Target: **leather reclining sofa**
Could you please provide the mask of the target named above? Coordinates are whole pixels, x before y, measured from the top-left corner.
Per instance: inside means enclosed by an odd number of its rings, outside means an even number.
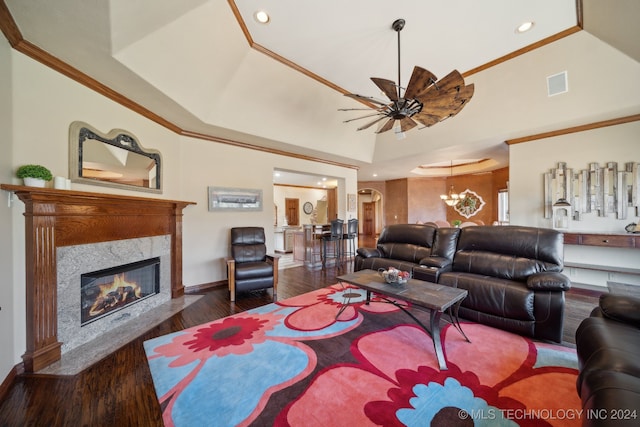
[[[468,290],[468,295],[462,302],[459,315],[469,320],[538,339],[556,342],[562,342],[565,297],[563,292],[570,288],[570,281],[563,273],[563,235],[557,230],[517,226],[482,226],[462,228],[439,228],[424,224],[397,224],[386,227],[380,235],[376,248],[358,248],[355,260],[354,270],[387,268],[391,266],[407,271],[411,271],[414,278]]]
[[[577,382],[577,388],[584,410],[582,418],[584,427],[607,426],[637,426],[640,422],[640,298],[624,295],[604,294],[600,297],[599,306],[592,311],[591,316],[582,321],[576,331],[576,348],[580,370]]]

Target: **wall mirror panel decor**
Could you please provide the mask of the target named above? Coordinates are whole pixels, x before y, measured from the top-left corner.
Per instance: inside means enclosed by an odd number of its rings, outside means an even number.
[[[640,216],[640,162],[627,162],[620,166],[617,162],[609,162],[603,165],[596,163],[590,163],[587,169],[575,171],[564,162],[559,162],[557,167],[544,174],[544,218],[554,218],[554,228],[567,228],[567,221],[579,221],[589,214],[601,217],[609,217],[617,219],[625,219],[629,216]],[[555,216],[556,211],[561,212],[565,220],[556,223]]]
[[[84,122],[74,122],[70,125],[69,138],[69,176],[72,182],[105,186],[158,193],[162,192],[162,179],[161,155],[159,151],[144,148],[130,132],[116,128],[104,135]]]

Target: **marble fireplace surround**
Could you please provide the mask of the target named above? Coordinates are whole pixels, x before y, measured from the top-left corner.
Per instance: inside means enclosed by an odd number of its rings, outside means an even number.
[[[140,315],[156,308],[171,299],[171,273],[170,269],[171,235],[165,235],[61,247],[57,249],[58,339],[62,344],[61,351],[63,355],[69,351],[125,324],[132,328],[137,328],[136,322]],[[158,293],[135,303],[123,307],[86,325],[82,325],[81,312],[81,274],[124,265],[134,262],[147,260],[156,257],[160,259],[160,288]]]
[[[57,256],[58,248],[71,246],[159,236],[168,239],[167,270],[170,282],[168,293],[172,299],[184,296],[184,287],[182,283],[182,223],[183,209],[194,202],[177,201],[129,196],[1,184],[0,188],[14,193],[25,205],[26,315],[26,351],[23,357],[24,372],[36,372],[61,359],[62,345],[58,332],[58,287]]]

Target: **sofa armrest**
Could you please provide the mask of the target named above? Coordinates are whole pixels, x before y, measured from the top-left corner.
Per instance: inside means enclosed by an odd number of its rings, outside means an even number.
[[[560,273],[554,272],[544,272],[538,273],[532,275],[527,278],[527,288],[534,290],[553,291],[565,291],[570,289],[571,285],[570,279],[566,276]]]
[[[381,251],[376,248],[367,248],[363,247],[357,249],[357,254],[364,258],[379,257],[383,257],[383,255]]]
[[[640,327],[640,298],[626,295],[604,294],[600,296],[599,306],[604,316],[610,319],[630,324],[637,327]]]

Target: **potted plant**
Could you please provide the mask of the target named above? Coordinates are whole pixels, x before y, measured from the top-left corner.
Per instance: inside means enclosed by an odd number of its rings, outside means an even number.
[[[459,228],[462,223],[462,221],[457,219],[452,221],[452,225],[457,228]]]
[[[19,167],[16,173],[16,176],[23,179],[24,185],[28,186],[41,187],[45,187],[45,182],[52,180],[52,174],[49,169],[43,166],[39,165],[24,165]]]

